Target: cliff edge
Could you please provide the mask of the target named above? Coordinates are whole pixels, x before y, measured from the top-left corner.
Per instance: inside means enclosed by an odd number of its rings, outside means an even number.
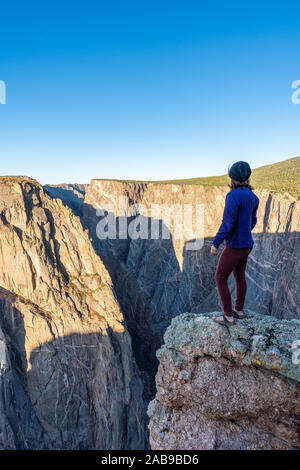
[[[198,314],[188,313],[175,317],[164,335],[165,343],[157,353],[160,363],[156,378],[157,390],[156,398],[149,404],[148,413],[150,420],[150,443],[152,449],[172,450],[199,449],[291,449],[300,448],[300,368],[296,341],[300,339],[300,321],[295,319],[288,321],[257,314],[246,310],[247,317],[229,328],[215,323],[212,319],[212,314]]]

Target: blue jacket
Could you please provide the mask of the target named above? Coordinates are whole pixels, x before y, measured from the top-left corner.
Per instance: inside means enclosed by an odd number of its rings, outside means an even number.
[[[259,203],[259,198],[248,188],[237,188],[230,191],[226,196],[225,205],[222,223],[217,234],[214,239],[213,244],[217,249],[225,239],[225,245],[234,248],[247,248],[253,246],[254,243],[251,232],[257,222],[256,213]]]

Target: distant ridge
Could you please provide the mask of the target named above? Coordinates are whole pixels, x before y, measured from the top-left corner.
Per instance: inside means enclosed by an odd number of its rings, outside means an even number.
[[[280,193],[284,193],[286,192],[299,199],[300,199],[300,156],[279,162],[267,165],[253,169],[251,177],[251,184],[256,188],[262,188],[272,190]],[[220,175],[222,176],[199,177],[187,179],[181,179],[154,181],[130,180],[123,180],[111,179],[111,181],[116,181],[134,183],[173,184],[197,184],[211,186],[225,186],[229,183],[229,179],[228,175]],[[100,180],[110,180],[104,178]]]

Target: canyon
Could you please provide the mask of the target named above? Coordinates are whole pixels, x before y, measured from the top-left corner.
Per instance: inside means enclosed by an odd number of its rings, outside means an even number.
[[[165,333],[170,324],[186,312],[205,317],[206,312],[221,311],[214,280],[217,259],[209,254],[211,242],[221,221],[227,187],[185,184],[128,182],[93,179],[89,185],[48,185],[44,187],[29,177],[0,179],[0,252],[1,256],[0,279],[0,387],[2,399],[0,403],[0,448],[71,449],[149,449],[149,438],[147,408],[157,391],[155,377],[159,365],[158,380],[162,381],[162,367],[156,354],[163,344]],[[246,307],[261,316],[282,322],[286,329],[300,318],[300,237],[300,201],[288,193],[282,194],[259,188],[256,193],[260,199],[257,225],[254,231],[255,246],[250,256],[247,272],[248,290]],[[200,250],[189,250],[189,243],[197,239],[197,229],[188,231],[181,239],[175,237],[172,219],[167,209],[148,220],[148,208],[155,204],[169,208],[200,204],[204,207],[204,244]],[[160,232],[169,230],[170,238],[121,238],[120,229],[123,220],[134,221],[130,208],[134,204],[141,221],[157,221]],[[115,238],[100,239],[97,234],[97,227],[103,216],[96,213],[106,207],[117,228]],[[154,430],[158,417],[150,423],[153,446],[161,446]],[[282,387],[282,394],[289,390],[290,406],[294,399],[290,389]],[[170,407],[169,403],[161,404],[157,395],[156,409],[160,406]],[[298,446],[293,436],[286,446]],[[233,279],[229,279],[230,290],[234,291]],[[252,328],[258,328],[254,316]],[[280,446],[282,435],[274,446]],[[251,329],[247,341],[251,341]],[[280,415],[283,421],[289,417]]]

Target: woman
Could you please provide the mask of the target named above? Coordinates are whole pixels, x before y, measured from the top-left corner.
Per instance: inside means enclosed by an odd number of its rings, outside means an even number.
[[[216,322],[227,325],[231,325],[235,323],[235,318],[243,318],[245,315],[243,311],[246,293],[246,284],[245,273],[248,256],[252,249],[254,243],[251,232],[257,221],[256,214],[259,202],[258,198],[252,191],[249,180],[251,173],[250,165],[246,162],[238,161],[231,166],[229,173],[231,180],[230,186],[231,190],[226,197],[225,206],[222,223],[211,248],[211,255],[217,255],[218,246],[224,241],[225,246],[219,259],[215,275],[215,279],[223,307],[223,316],[213,318]],[[232,309],[231,297],[227,282],[229,275],[233,272],[236,283],[236,298],[234,312]]]

